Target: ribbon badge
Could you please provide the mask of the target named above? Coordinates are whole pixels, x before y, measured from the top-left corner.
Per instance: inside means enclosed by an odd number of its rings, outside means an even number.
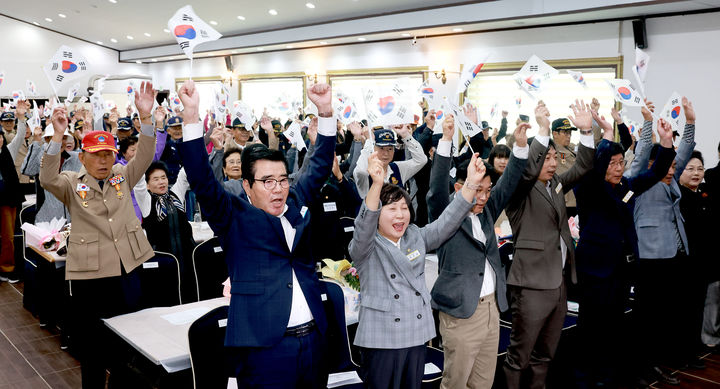
[[[89,188],[86,184],[80,183],[78,183],[76,187],[76,191],[79,195],[83,201],[82,202],[82,206],[87,208],[88,207],[88,203],[85,199],[89,190]]]
[[[117,194],[118,199],[123,199],[124,195],[122,191],[120,189],[120,183],[124,182],[126,180],[125,179],[122,175],[118,174],[110,178],[108,182],[115,187]]]

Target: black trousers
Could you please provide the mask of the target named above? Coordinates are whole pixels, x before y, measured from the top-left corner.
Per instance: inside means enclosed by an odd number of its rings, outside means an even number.
[[[426,355],[426,345],[420,345],[412,347],[399,349],[386,349],[360,348],[361,362],[360,375],[365,387],[369,389],[421,389]]]
[[[135,311],[139,308],[139,302],[141,291],[140,282],[137,271],[122,276],[84,280],[69,280],[71,314],[69,316],[68,330],[73,351],[81,363],[82,389],[99,388],[105,388],[106,377],[105,370],[111,368],[110,387],[120,387],[112,373],[124,362],[122,358],[124,347],[124,343],[103,323],[102,319],[111,317]]]

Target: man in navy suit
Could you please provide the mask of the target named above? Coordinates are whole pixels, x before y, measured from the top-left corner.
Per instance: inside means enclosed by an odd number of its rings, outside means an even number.
[[[231,281],[231,298],[225,344],[229,348],[239,388],[326,388],[327,380],[325,335],[328,325],[322,304],[320,287],[311,250],[309,204],[330,175],[335,144],[336,125],[331,104],[331,87],[326,84],[312,85],[307,92],[309,99],[318,107],[319,119],[316,146],[308,167],[290,187],[286,160],[280,151],[268,149],[260,144],[247,147],[241,157],[243,188],[247,198],[230,195],[215,178],[209,164],[203,138],[202,123],[198,122],[199,94],[192,81],[187,81],[178,92],[185,108],[181,154],[189,182],[212,229],[219,238],[225,252]]]

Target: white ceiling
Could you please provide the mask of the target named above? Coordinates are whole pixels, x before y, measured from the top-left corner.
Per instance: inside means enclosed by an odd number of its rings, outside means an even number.
[[[542,25],[640,17],[647,15],[716,9],[720,7],[720,0],[586,0],[573,2],[565,0],[496,0],[474,1],[430,0],[273,0],[253,1],[205,0],[192,5],[197,15],[207,22],[216,21],[215,27],[224,37],[196,48],[196,57],[251,53],[261,51],[290,50],[327,45],[350,44],[392,39],[402,39],[508,28],[520,28]],[[1,14],[94,43],[99,41],[105,46],[118,50],[121,61],[161,61],[185,59],[171,34],[164,32],[169,18],[181,7],[188,4],[188,0],[149,1],[145,0],[77,0],[63,2],[55,0],[36,0],[28,3],[4,1]],[[269,14],[268,9],[278,10],[276,17]],[[314,4],[316,8],[307,8],[306,2]],[[59,12],[67,17],[58,17]]]

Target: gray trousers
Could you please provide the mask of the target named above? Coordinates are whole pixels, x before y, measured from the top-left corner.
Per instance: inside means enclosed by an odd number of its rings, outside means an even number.
[[[703,324],[701,338],[703,343],[709,345],[716,345],[720,344],[720,281],[715,281],[708,285],[705,303]]]

